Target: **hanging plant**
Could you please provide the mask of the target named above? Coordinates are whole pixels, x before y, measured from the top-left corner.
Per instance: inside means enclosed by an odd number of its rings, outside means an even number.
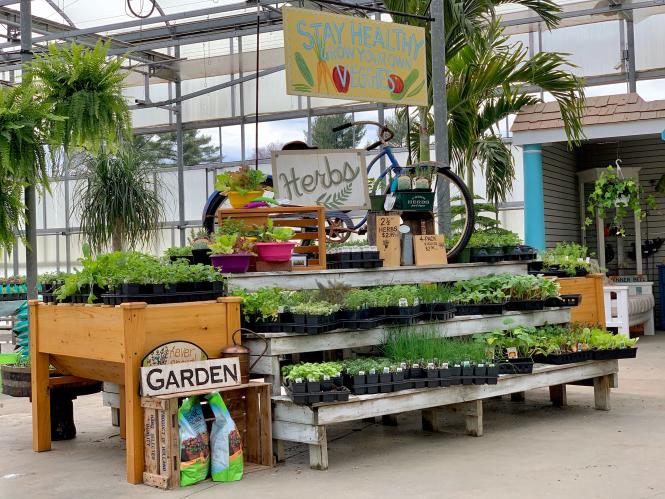
[[[41,88],[45,101],[51,105],[54,114],[68,117],[63,121],[57,122],[51,131],[54,139],[68,151],[73,147],[87,147],[92,151],[97,151],[101,145],[112,150],[124,139],[131,140],[131,119],[127,103],[122,94],[122,83],[126,75],[121,69],[123,58],[107,59],[110,42],[104,43],[100,40],[93,49],[74,43],[60,46],[52,43],[45,54],[38,54],[30,65],[32,77],[36,78]]]
[[[612,166],[608,166],[607,171],[602,173],[600,178],[596,180],[594,190],[589,197],[587,205],[587,210],[591,216],[586,218],[585,225],[590,225],[594,222],[592,218],[597,210],[599,218],[605,218],[607,210],[614,209],[613,223],[617,228],[617,235],[625,237],[625,230],[622,224],[630,209],[640,220],[646,216],[641,207],[641,198],[643,190],[637,181],[631,178],[624,178],[621,174],[617,174]],[[655,209],[655,199],[649,195],[646,199],[647,207]]]

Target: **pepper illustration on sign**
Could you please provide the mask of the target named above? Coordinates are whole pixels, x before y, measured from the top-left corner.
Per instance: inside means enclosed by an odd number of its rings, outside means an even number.
[[[398,75],[394,74],[390,74],[388,78],[389,82],[388,81],[388,86],[392,93],[397,94],[401,94],[404,89],[404,82]]]
[[[410,91],[411,89],[418,79],[419,75],[419,71],[417,69],[413,69],[403,82],[399,76],[392,74],[388,77],[389,81],[387,86],[391,94],[391,98],[394,100],[402,100],[406,94],[407,97],[412,97],[418,94],[421,90],[425,83],[424,79],[420,81],[412,91]]]
[[[333,70],[332,75],[334,84],[338,92],[343,93],[347,93],[349,89],[351,78],[349,70],[342,65],[336,65]]]
[[[294,89],[301,92],[307,93],[311,92],[314,82],[311,72],[304,58],[300,52],[296,52],[294,56],[298,69],[306,84],[295,84]]]

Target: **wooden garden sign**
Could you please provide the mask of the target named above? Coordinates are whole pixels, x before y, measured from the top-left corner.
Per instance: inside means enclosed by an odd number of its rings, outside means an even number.
[[[447,264],[447,258],[444,235],[415,235],[413,242],[414,246],[415,264],[418,265],[432,265]]]
[[[206,389],[212,390],[224,387],[237,385],[241,383],[239,359],[235,357],[230,357],[209,360],[162,365],[154,365],[146,367],[141,367],[141,385],[142,395],[147,396],[164,395]]]
[[[292,205],[301,206],[319,205],[332,210],[351,210],[370,209],[365,158],[365,150],[351,150],[309,150],[273,151],[272,156],[273,188],[277,199],[288,199]]]
[[[384,262],[383,267],[400,267],[401,250],[400,250],[401,234],[399,230],[401,220],[398,215],[390,215],[386,216],[376,216],[376,242],[380,255]]]
[[[317,96],[349,100],[384,102],[395,105],[427,106],[426,55],[425,29],[417,27],[299,8],[285,7],[282,9],[285,52],[287,93],[291,95]]]

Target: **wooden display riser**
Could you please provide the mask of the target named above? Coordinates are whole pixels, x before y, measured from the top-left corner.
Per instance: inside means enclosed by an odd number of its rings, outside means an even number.
[[[289,272],[255,273],[238,274],[230,276],[228,281],[229,289],[240,288],[252,291],[265,287],[278,287],[291,290],[318,289],[319,284],[327,286],[337,283],[352,287],[366,287],[386,285],[451,282],[500,273],[523,274],[527,272],[527,262],[501,262],[494,264],[473,263],[424,266],[405,266],[393,268],[363,269],[355,269],[307,271],[294,270]]]
[[[587,384],[586,380],[592,380],[594,389],[595,409],[610,410],[610,388],[617,387],[618,360],[594,361],[556,366],[552,365],[536,364],[532,375],[501,375],[497,385],[459,385],[442,388],[414,389],[391,393],[359,396],[351,396],[348,402],[315,404],[311,407],[296,405],[286,396],[273,396],[273,437],[276,441],[278,461],[282,459],[282,440],[309,444],[310,468],[324,470],[328,468],[326,425],[384,416],[390,421],[390,415],[422,409],[422,424],[425,431],[441,431],[440,412],[452,408],[462,411],[465,416],[467,433],[474,436],[481,436],[483,432],[483,399],[523,392],[538,388],[550,387],[550,398],[556,406],[566,405],[566,384]]]
[[[272,382],[274,394],[280,394],[281,380],[279,355],[367,347],[381,344],[391,326],[382,326],[366,330],[339,330],[317,335],[309,335],[301,333],[260,333],[268,341],[268,348],[264,355],[252,369],[252,373],[265,376],[267,381]],[[553,308],[541,311],[507,312],[502,315],[486,316],[461,316],[445,322],[430,322],[410,327],[416,330],[421,329],[428,332],[434,331],[441,337],[465,336],[495,330],[504,330],[519,326],[537,326],[566,323],[570,321],[570,308]],[[263,341],[244,337],[243,344],[249,348],[252,354],[252,363],[263,351],[266,345]],[[510,319],[508,324],[505,319]]]
[[[145,458],[145,470],[143,474],[143,482],[148,485],[163,489],[175,489],[179,487],[180,471],[180,455],[178,415],[179,399],[194,395],[207,395],[211,390],[199,391],[152,397],[142,397],[141,402],[144,412]],[[247,384],[216,389],[221,394],[226,406],[230,413],[242,438],[242,443],[245,473],[267,468],[273,465],[271,422],[270,384],[253,382]]]

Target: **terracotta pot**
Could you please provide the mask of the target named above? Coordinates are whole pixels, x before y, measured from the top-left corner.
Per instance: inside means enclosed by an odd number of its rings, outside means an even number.
[[[262,196],[264,192],[263,189],[259,191],[249,191],[247,194],[243,195],[236,191],[232,191],[228,192],[228,198],[230,203],[233,208],[238,209],[243,208],[247,204],[253,201],[254,199]]]
[[[292,251],[296,244],[295,242],[266,242],[262,243],[257,243],[255,245],[259,258],[264,261],[271,262],[286,262],[290,260],[292,255]]]

